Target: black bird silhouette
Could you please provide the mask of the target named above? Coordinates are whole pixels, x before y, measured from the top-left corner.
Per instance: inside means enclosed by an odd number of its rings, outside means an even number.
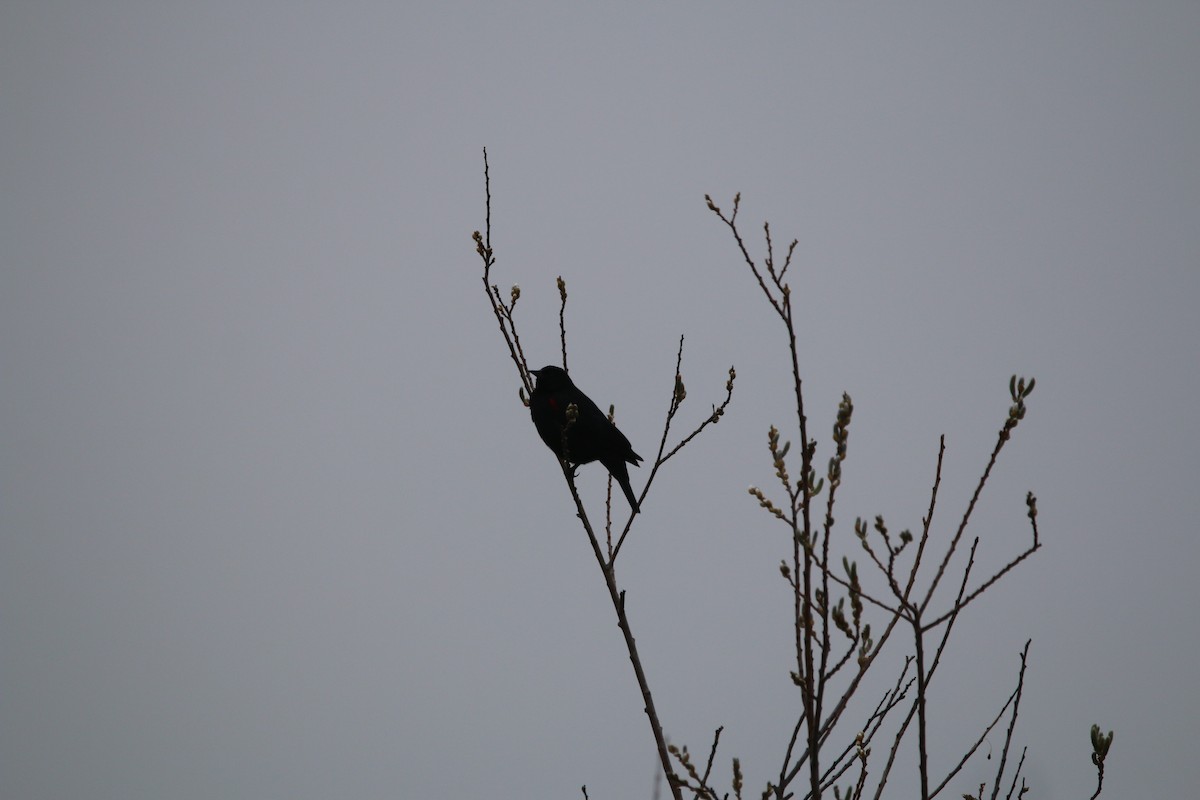
[[[559,367],[548,366],[538,370],[530,371],[538,379],[530,397],[529,405],[531,416],[541,438],[552,451],[569,462],[576,465],[600,461],[620,486],[635,514],[640,508],[631,486],[627,462],[638,466],[642,458],[634,452],[628,440],[589,397],[575,386],[567,372]],[[567,427],[567,407],[573,403],[577,409],[576,419]],[[564,427],[566,427],[566,453],[563,452]]]

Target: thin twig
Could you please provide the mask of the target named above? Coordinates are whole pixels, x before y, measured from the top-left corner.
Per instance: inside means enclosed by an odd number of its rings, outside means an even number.
[[[644,703],[644,709],[652,729],[662,766],[675,800],[682,800],[682,795],[675,779],[663,731],[627,616],[625,602],[625,592],[617,587],[613,566],[605,560],[603,551],[587,514],[570,470],[564,462],[563,468],[577,511],[577,515],[583,525],[602,573],[618,618],[618,624],[622,633]]]
[[[719,406],[714,405],[712,413],[702,421],[690,434],[686,436],[673,448],[664,454],[666,443],[671,425],[682,403],[683,398],[679,391],[681,376],[680,372],[684,337],[681,335],[677,356],[675,376],[663,430],[656,456],[639,499],[639,503],[644,500],[659,470],[666,462],[700,434],[708,426],[717,422],[724,414],[731,401],[736,372],[732,366],[729,371],[729,378],[726,383],[726,396]],[[615,560],[631,529],[634,518],[631,514],[630,519],[623,530],[613,551],[611,559]]]
[[[933,594],[940,582],[947,566],[968,524],[974,509],[991,473],[1000,452],[1009,438],[1007,427],[1001,433],[971,498],[956,532],[931,583],[920,605],[922,610],[928,607]]]
[[[719,726],[715,731],[713,740],[702,781],[703,785],[708,785],[708,781],[711,773],[721,734],[723,730],[723,726]]]
[[[562,276],[558,276],[557,281],[557,285],[560,296],[559,320],[562,364],[564,372],[568,370],[566,336],[565,329],[565,309],[567,298],[566,284]]]
[[[1027,558],[1035,553],[1040,547],[1040,543],[1034,545],[1016,557],[994,574],[986,581],[949,610],[926,624],[926,630],[934,628],[955,614],[982,594],[1002,577]]]
[[[1017,688],[1014,694],[1013,708],[1009,726],[1007,730],[997,770],[995,782],[992,794],[992,800],[996,800],[998,796],[1019,712],[1019,707],[1023,692],[1023,685],[1025,672],[1027,665],[1027,657],[1031,640],[1027,640],[1021,655],[1021,665],[1018,679]]]
[[[1016,769],[1013,775],[1009,791],[1006,796],[1006,800],[1011,800],[1014,791],[1016,791],[1016,785],[1017,781],[1020,777],[1024,762],[1027,752],[1027,748],[1022,748],[1021,755]]]
[[[928,540],[941,482],[945,451],[945,437],[943,433],[939,439],[939,448],[936,462],[935,475],[931,490],[929,507],[923,521],[922,532],[915,557],[903,595],[903,602],[908,602]]]

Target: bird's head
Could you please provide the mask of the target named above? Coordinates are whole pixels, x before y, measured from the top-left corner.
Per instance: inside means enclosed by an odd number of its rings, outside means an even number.
[[[538,370],[529,371],[537,378],[537,389],[545,391],[554,391],[571,386],[572,383],[566,371],[556,366],[550,365]]]

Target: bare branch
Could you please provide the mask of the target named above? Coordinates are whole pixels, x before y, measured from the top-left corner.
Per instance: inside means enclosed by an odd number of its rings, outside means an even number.
[[[996,715],[958,762],[932,792],[930,797],[936,796],[960,772],[993,730],[1010,706],[1013,706],[1013,714],[1006,741],[997,777],[997,788],[1004,769],[1004,763],[1015,725],[1018,705],[1023,691],[1023,681],[1026,662],[1025,658],[1030,644],[1028,640],[1022,653],[1022,663],[1017,686]]]
[[[998,796],[1019,712],[1019,707],[1023,692],[1024,677],[1027,665],[1027,657],[1031,640],[1027,640],[1021,654],[1021,665],[1017,685],[1012,701],[1012,713],[1007,731],[998,766],[991,800],[995,800]]]

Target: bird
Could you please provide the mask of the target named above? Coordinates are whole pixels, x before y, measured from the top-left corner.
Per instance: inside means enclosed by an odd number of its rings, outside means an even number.
[[[588,396],[577,387],[563,368],[547,366],[539,370],[530,370],[537,380],[528,400],[532,419],[542,440],[556,455],[574,465],[599,461],[619,484],[635,514],[641,510],[631,486],[627,462],[639,467],[642,457],[635,453],[628,439]],[[573,403],[577,409],[576,419],[568,426],[567,409]],[[566,449],[563,453],[564,427]]]

